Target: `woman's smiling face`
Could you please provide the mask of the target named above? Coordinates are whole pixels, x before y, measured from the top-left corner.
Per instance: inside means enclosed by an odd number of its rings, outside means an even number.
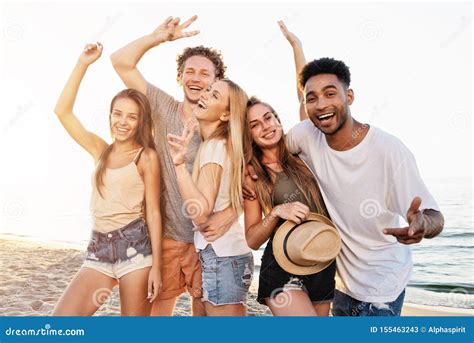
[[[140,109],[137,103],[133,100],[129,98],[123,97],[116,100],[113,105],[112,112],[110,116],[110,124],[112,133],[116,140],[121,141],[125,141],[130,139],[134,139],[137,134],[140,116]]]
[[[213,84],[205,91],[201,94],[195,114],[197,119],[201,121],[206,121],[213,122],[220,120],[227,121],[229,118],[229,87],[227,83],[223,81],[218,81]]]
[[[269,107],[262,103],[258,103],[249,108],[247,114],[247,126],[248,124],[253,141],[261,148],[270,148],[276,146],[283,136],[282,128],[280,123],[275,115]]]

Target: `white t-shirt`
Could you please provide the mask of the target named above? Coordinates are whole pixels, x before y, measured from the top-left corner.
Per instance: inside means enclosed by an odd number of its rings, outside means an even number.
[[[225,140],[213,139],[206,142],[204,142],[199,154],[199,165],[201,169],[207,164],[212,163],[220,165],[223,169],[222,176],[217,197],[214,206],[213,212],[217,212],[225,209],[231,205],[230,190],[231,173],[230,162],[227,152]],[[245,254],[251,251],[247,244],[244,230],[237,220],[223,236],[211,243],[207,242],[203,235],[198,231],[195,232],[194,239],[196,250],[203,250],[209,244],[211,244],[217,256],[221,257],[228,256],[236,256]]]
[[[383,229],[401,227],[398,220],[400,216],[407,220],[406,214],[414,197],[419,195],[423,201],[419,209],[440,209],[421,179],[414,156],[399,139],[371,125],[365,138],[355,147],[346,151],[337,151],[330,148],[323,133],[309,120],[305,120],[290,130],[287,136],[287,143],[291,153],[297,153],[315,174],[331,218],[339,229],[343,243],[341,252],[337,258],[337,269],[336,288],[341,291],[360,301],[373,302],[387,302],[394,301],[406,286],[411,275],[412,263],[410,246],[399,243],[394,236],[383,234]]]

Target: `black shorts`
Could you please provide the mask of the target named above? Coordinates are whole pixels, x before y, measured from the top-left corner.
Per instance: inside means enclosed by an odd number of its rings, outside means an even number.
[[[336,260],[329,266],[323,270],[317,273],[303,276],[291,274],[282,269],[278,264],[273,254],[272,245],[272,240],[269,240],[265,249],[262,259],[260,271],[257,301],[266,306],[265,298],[273,298],[283,291],[292,289],[301,289],[307,293],[312,302],[330,302],[334,297],[336,265]]]

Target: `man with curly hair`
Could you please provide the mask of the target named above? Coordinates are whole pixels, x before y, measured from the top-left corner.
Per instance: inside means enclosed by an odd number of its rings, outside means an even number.
[[[185,31],[198,17],[194,16],[181,24],[179,18],[168,17],[155,31],[128,44],[111,55],[111,59],[114,68],[127,87],[135,89],[146,95],[150,102],[155,134],[155,144],[161,163],[163,183],[167,189],[163,193],[165,219],[163,237],[161,274],[163,286],[158,298],[153,304],[152,315],[172,315],[177,297],[187,289],[192,297],[192,307],[193,315],[205,315],[204,307],[200,299],[202,295],[202,284],[200,260],[193,243],[193,224],[188,215],[186,209],[200,211],[191,204],[183,203],[178,184],[166,137],[168,133],[181,134],[185,126],[193,120],[192,114],[202,93],[218,79],[224,78],[226,69],[220,53],[213,49],[200,46],[186,49],[177,58],[177,81],[183,87],[184,101],[179,101],[157,87],[148,83],[137,68],[137,64],[147,51],[161,44],[183,38],[197,35],[200,31]],[[198,227],[208,241],[212,242],[224,234],[236,219],[237,215],[230,207],[211,216],[207,223]],[[200,136],[197,131],[189,145],[185,163],[188,170],[192,172],[196,154],[201,142]]]

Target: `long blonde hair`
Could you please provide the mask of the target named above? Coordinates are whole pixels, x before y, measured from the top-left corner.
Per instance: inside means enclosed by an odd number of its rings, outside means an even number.
[[[265,215],[271,212],[273,206],[271,197],[274,185],[274,182],[271,173],[273,173],[269,168],[262,163],[263,152],[259,146],[253,140],[247,117],[249,109],[254,105],[261,104],[267,106],[281,125],[280,118],[274,109],[268,104],[252,96],[248,102],[245,121],[244,132],[244,146],[246,164],[252,165],[258,177],[254,182],[256,192],[258,200]],[[277,158],[281,165],[285,174],[294,182],[309,204],[311,199],[316,206],[317,212],[329,217],[328,213],[321,195],[319,187],[312,173],[303,161],[289,152],[285,142],[284,134],[277,145]]]
[[[200,171],[200,154],[202,150],[211,139],[225,139],[226,143],[226,148],[231,167],[230,194],[231,204],[234,210],[239,214],[242,210],[243,197],[242,192],[242,179],[244,167],[243,132],[248,97],[244,90],[234,82],[228,79],[221,79],[220,81],[227,83],[229,91],[229,99],[228,110],[230,114],[228,121],[222,121],[212,135],[202,143],[197,153],[197,157],[194,165],[193,176],[194,182],[197,182]]]
[[[132,100],[139,106],[138,123],[138,129],[135,138],[136,143],[145,148],[149,147],[155,149],[153,134],[153,124],[151,116],[151,108],[148,100],[145,95],[138,91],[133,89],[125,89],[116,94],[112,100],[110,105],[109,118],[109,127],[112,138],[115,142],[115,137],[113,136],[111,124],[111,117],[114,105],[118,99],[127,98]],[[103,197],[101,189],[104,185],[103,178],[106,168],[106,163],[114,145],[113,141],[102,153],[97,164],[95,175],[95,183],[100,196]]]

